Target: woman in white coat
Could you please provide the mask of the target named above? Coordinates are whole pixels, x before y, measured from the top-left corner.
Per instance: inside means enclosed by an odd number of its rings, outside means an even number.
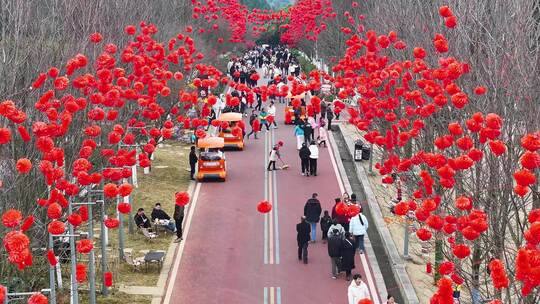
[[[359,301],[365,299],[371,299],[370,296],[369,290],[367,286],[367,284],[362,281],[362,276],[359,274],[355,274],[351,283],[348,288],[348,303],[351,304],[358,304]]]
[[[360,250],[360,254],[363,254],[365,249],[364,244],[364,236],[367,232],[368,226],[368,222],[366,217],[362,214],[361,210],[360,213],[350,219],[349,227],[349,231],[355,238],[356,247]]]

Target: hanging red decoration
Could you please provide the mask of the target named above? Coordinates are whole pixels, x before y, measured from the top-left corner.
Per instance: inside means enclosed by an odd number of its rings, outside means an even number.
[[[57,235],[63,234],[65,231],[65,224],[62,222],[55,220],[52,221],[52,222],[48,224],[48,231],[50,234]]]
[[[118,187],[118,194],[119,192],[120,196],[125,197],[130,195],[133,189],[133,187],[131,184],[125,183]]]
[[[48,304],[48,298],[44,295],[40,293],[36,293],[29,297],[28,302],[28,304]]]
[[[17,171],[22,174],[26,174],[26,173],[30,172],[31,168],[32,168],[32,164],[30,160],[26,158],[22,158],[18,160],[17,159],[16,167]]]
[[[116,228],[118,227],[120,223],[119,219],[115,218],[108,218],[104,220],[104,224],[107,228],[112,229]]]
[[[424,228],[421,228],[417,230],[416,234],[419,239],[423,241],[427,241],[427,240],[431,239],[432,235],[432,234],[428,229]]]
[[[454,255],[460,259],[463,259],[469,256],[471,252],[469,246],[468,246],[464,244],[459,244],[454,246],[453,245],[452,251]]]
[[[76,280],[78,283],[82,283],[86,281],[87,279],[87,269],[85,264],[79,263],[77,264],[76,265],[76,272],[75,277],[76,275]]]
[[[262,201],[257,204],[257,211],[261,213],[267,213],[271,211],[272,209],[272,205],[270,202],[266,201]]]
[[[106,287],[111,287],[113,284],[113,276],[111,272],[105,272],[104,275],[104,283]]]
[[[498,259],[493,259],[489,264],[490,274],[492,279],[493,285],[496,289],[508,288],[509,284],[509,280],[506,274],[506,272],[503,263]]]
[[[60,204],[56,203],[51,203],[53,204],[50,204],[47,210],[47,216],[51,219],[59,219],[62,215],[62,208]]]
[[[10,209],[6,211],[5,211],[3,215],[2,216],[2,223],[5,227],[10,228],[14,228],[18,226],[22,220],[22,213],[18,210],[14,209]]]
[[[176,205],[184,206],[188,204],[190,202],[190,198],[188,193],[184,191],[182,192],[177,192],[175,195],[175,201]]]
[[[131,210],[131,204],[123,202],[121,203],[119,203],[117,208],[120,213],[124,214],[128,214]]]
[[[91,252],[94,247],[93,246],[93,242],[89,239],[84,239],[77,241],[76,246],[77,253],[78,252],[82,254],[87,254]]]
[[[58,261],[53,250],[51,249],[50,248],[47,252],[47,258],[51,266],[56,266],[58,262]]]
[[[112,183],[107,183],[109,184],[104,185],[103,189],[105,197],[109,198],[113,198],[117,196],[118,194],[118,189],[117,185]]]

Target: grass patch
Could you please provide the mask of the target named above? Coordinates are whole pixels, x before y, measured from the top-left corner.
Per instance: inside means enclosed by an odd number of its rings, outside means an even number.
[[[152,301],[152,296],[138,295],[133,295],[114,290],[111,291],[108,297],[104,297],[99,294],[96,297],[96,304],[124,304],[128,303],[133,304],[150,304]],[[79,303],[89,303],[89,298],[87,293],[79,292]],[[58,303],[70,303],[69,292],[58,298]]]
[[[138,188],[134,188],[131,198],[132,209],[134,216],[137,209],[143,207],[149,219],[153,207],[156,202],[160,202],[163,208],[172,218],[174,211],[174,192],[187,190],[189,183],[189,166],[188,159],[190,146],[178,142],[166,141],[161,148],[156,149],[155,158],[152,162],[152,171],[145,176],[142,169],[138,171]],[[150,265],[149,270],[134,271],[131,265],[114,258],[109,258],[110,270],[114,274],[113,283],[117,289],[120,285],[133,286],[156,286],[160,271],[154,265]],[[134,221],[126,215],[124,219],[124,248],[132,248],[132,254],[134,258],[145,256],[141,251],[156,250],[166,251],[175,235],[161,231],[158,237],[149,241],[140,233],[128,234],[128,221]],[[150,303],[151,297],[126,294],[118,291],[97,303]],[[109,231],[109,242],[108,249],[112,256],[118,256],[118,229]],[[95,239],[95,256],[101,255],[100,247],[100,239]],[[101,272],[96,272],[96,286],[99,291],[101,284]],[[107,213],[115,214],[114,207]],[[99,237],[99,229],[95,232],[95,236]],[[81,288],[87,288],[85,283]]]

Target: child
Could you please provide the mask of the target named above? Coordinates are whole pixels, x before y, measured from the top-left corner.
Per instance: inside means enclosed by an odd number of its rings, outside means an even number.
[[[329,214],[329,211],[325,210],[322,218],[320,223],[322,232],[323,232],[322,237],[323,243],[326,243],[327,236],[329,229],[332,224],[332,219]]]
[[[327,131],[324,127],[320,127],[319,130],[318,142],[318,146],[321,146],[321,144],[324,144],[324,148],[328,147],[327,146]]]

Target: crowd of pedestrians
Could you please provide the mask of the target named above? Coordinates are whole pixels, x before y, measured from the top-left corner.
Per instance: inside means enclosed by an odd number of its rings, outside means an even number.
[[[351,274],[356,267],[355,262],[356,251],[363,255],[365,251],[364,238],[367,233],[369,226],[366,216],[362,213],[362,209],[358,202],[355,194],[344,193],[341,197],[335,199],[335,204],[330,212],[326,210],[323,212],[317,193],[313,193],[304,206],[304,213],[296,227],[297,233],[298,259],[307,265],[308,261],[308,251],[309,243],[315,243],[317,240],[317,227],[320,222],[321,235],[320,239],[326,244],[328,255],[330,259],[331,278],[336,280],[340,273],[344,272],[346,281],[351,281],[348,290],[348,297],[349,303],[358,303],[359,299],[370,298],[369,291],[360,274]],[[346,214],[341,214],[336,210],[336,206],[342,202],[349,205],[358,205],[360,212],[354,216],[350,216]],[[388,296],[388,303],[395,303],[392,296]],[[307,148],[304,143],[301,150]]]

